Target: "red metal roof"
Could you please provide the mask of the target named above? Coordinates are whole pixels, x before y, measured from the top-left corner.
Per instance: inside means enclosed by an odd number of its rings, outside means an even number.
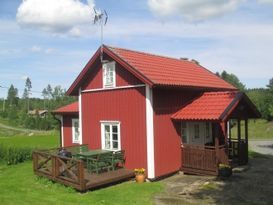
[[[79,107],[78,102],[74,102],[72,103],[67,105],[59,108],[53,111],[53,113],[58,114],[63,114],[78,113],[79,111]]]
[[[232,109],[236,104],[239,100],[242,95],[242,93],[238,92],[204,92],[201,96],[193,100],[193,101],[186,105],[172,116],[172,119],[179,120],[222,120],[223,114],[228,114],[228,111]]]
[[[142,52],[119,48],[107,46],[103,45],[103,53],[108,55],[123,66],[126,69],[142,81],[147,84],[151,86],[157,85],[166,86],[190,87],[203,88],[209,88],[227,90],[237,90],[236,88],[202,66],[198,64],[191,61],[161,56]],[[99,57],[100,47],[89,61],[76,79],[70,87],[67,92],[68,95],[77,95],[80,86],[84,80],[85,75],[87,75],[93,64]]]
[[[217,76],[216,75],[195,62],[173,58],[155,55],[142,52],[135,51],[119,48],[105,46],[109,49],[151,81],[156,85],[164,85],[175,86],[192,87],[213,88],[230,89],[235,90],[236,88]]]

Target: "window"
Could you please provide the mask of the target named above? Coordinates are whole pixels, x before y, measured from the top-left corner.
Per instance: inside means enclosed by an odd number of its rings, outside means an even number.
[[[75,143],[80,143],[80,135],[79,120],[77,119],[72,119],[72,142]]]
[[[186,144],[187,143],[188,143],[187,126],[186,122],[182,122],[181,125],[181,135],[182,143]]]
[[[120,150],[120,123],[118,122],[102,122],[101,125],[102,143],[102,149],[111,150]]]
[[[194,139],[199,139],[200,137],[200,129],[199,124],[194,124]]]
[[[211,134],[210,129],[210,124],[211,123],[207,122],[206,123],[205,135],[207,139],[210,138],[210,132]]]
[[[104,63],[103,66],[103,86],[104,88],[108,88],[115,87],[116,85],[115,67],[115,62],[112,62],[108,63]]]

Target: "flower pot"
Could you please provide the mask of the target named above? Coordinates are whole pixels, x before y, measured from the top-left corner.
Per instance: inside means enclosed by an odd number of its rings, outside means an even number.
[[[135,177],[137,183],[141,183],[145,182],[145,175],[143,174],[137,174]]]
[[[230,168],[223,168],[219,169],[219,173],[218,171],[220,177],[225,178],[227,178],[231,176],[232,174],[232,169]]]

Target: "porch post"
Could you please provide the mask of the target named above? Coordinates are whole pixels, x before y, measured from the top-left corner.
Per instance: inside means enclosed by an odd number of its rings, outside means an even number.
[[[239,119],[237,119],[237,131],[238,143],[237,147],[238,145],[238,156],[240,159],[240,152],[241,138],[241,120]]]
[[[247,163],[248,161],[248,119],[245,119],[245,137],[246,147],[247,155],[246,153],[247,159]]]

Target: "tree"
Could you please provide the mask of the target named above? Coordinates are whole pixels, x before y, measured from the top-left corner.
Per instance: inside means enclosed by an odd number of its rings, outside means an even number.
[[[224,80],[231,84],[235,87],[243,91],[244,90],[246,89],[245,86],[239,79],[235,74],[229,73],[231,74],[227,73],[225,70],[221,73],[220,77]]]
[[[48,84],[46,89],[48,98],[49,99],[53,98],[52,97],[52,88],[50,84]]]
[[[273,77],[269,80],[269,84],[266,86],[271,90],[273,90]]]
[[[8,90],[7,103],[8,101],[9,106],[18,105],[18,89],[13,86],[13,84],[11,84],[10,88]]]

